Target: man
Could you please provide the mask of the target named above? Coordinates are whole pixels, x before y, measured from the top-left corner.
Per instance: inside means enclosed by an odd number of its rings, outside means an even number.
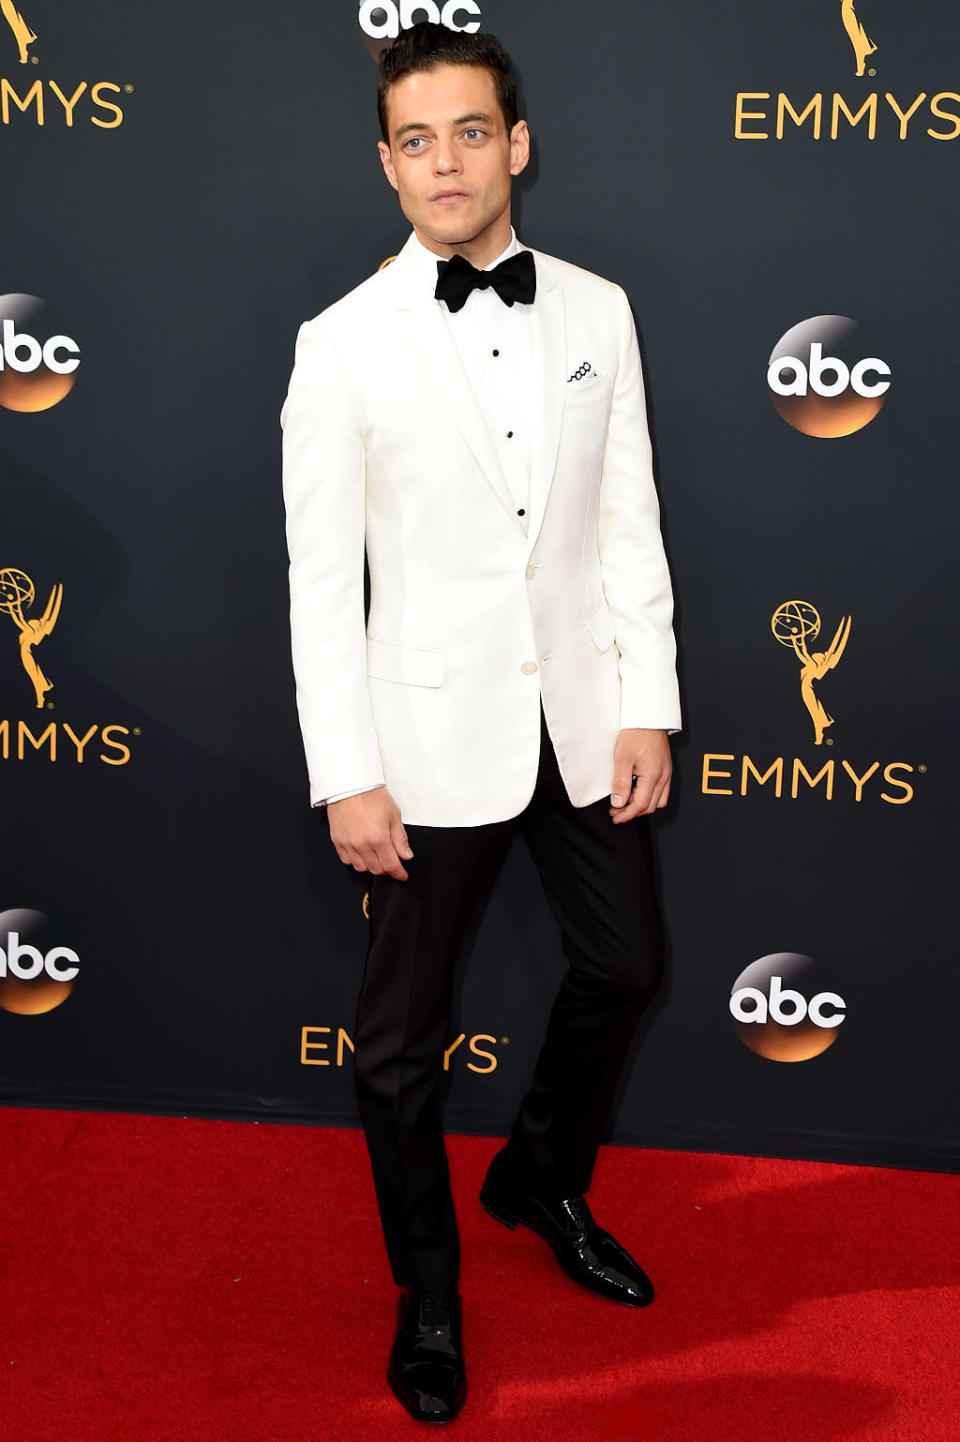
[[[422,24],[401,35],[380,58],[381,162],[413,231],[396,260],[301,328],[283,420],[294,664],[313,804],[324,804],[338,857],[370,877],[370,936],[355,1033],[355,1079],[390,1265],[402,1293],[387,1377],[411,1415],[435,1423],[455,1416],[465,1397],[456,1227],[438,1101],[456,955],[514,835],[523,834],[559,922],[568,963],[532,1081],[507,1142],[491,1163],[480,1199],[494,1218],[539,1232],[569,1276],[591,1290],[636,1307],[653,1299],[644,1271],[593,1219],[584,1196],[631,1038],[660,978],[661,950],[646,819],[667,803],[672,768],[667,733],[679,726],[670,584],[660,535],[636,334],[624,293],[614,284],[519,244],[511,227],[511,181],[529,161],[529,130],[517,113],[515,69],[495,37]],[[363,614],[364,550],[371,581],[369,620]]]

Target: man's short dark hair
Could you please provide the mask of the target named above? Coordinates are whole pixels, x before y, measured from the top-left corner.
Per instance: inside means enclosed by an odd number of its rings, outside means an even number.
[[[387,98],[390,86],[407,75],[436,69],[442,66],[467,65],[488,69],[492,77],[496,94],[509,133],[518,120],[517,75],[513,62],[497,38],[493,34],[456,32],[439,23],[423,21],[399,34],[380,55],[377,99],[380,128],[384,141],[389,142],[387,119]]]

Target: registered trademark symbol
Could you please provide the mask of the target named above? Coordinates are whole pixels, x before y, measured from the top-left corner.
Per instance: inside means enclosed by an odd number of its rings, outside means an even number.
[[[39,58],[35,55],[31,57],[31,63],[35,65],[39,63]]]
[[[46,701],[46,709],[50,710],[54,709],[55,704],[51,701]]]
[[[133,93],[135,87],[131,84],[125,84],[124,89],[125,93]]]
[[[832,746],[833,744],[833,739],[831,738],[826,738],[826,745],[828,746]]]
[[[501,1043],[505,1045],[509,1043],[510,1038],[505,1036],[500,1038]]]
[[[917,770],[921,773],[926,773],[927,769],[928,769],[926,765],[920,765]]]
[[[133,734],[137,736],[142,734],[140,727],[133,727]]]
[[[871,77],[876,76],[877,72],[875,68],[871,67],[868,71],[868,73]]]

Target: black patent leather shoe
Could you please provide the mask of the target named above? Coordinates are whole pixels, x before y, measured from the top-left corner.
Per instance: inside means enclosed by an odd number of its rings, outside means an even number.
[[[501,1151],[493,1158],[480,1194],[480,1202],[489,1214],[511,1228],[522,1222],[549,1243],[563,1269],[572,1279],[595,1293],[634,1307],[642,1307],[654,1301],[653,1285],[643,1270],[609,1232],[597,1225],[583,1196],[554,1200],[535,1196],[510,1169],[505,1153]]]
[[[461,1345],[461,1302],[459,1294],[451,1287],[428,1292],[403,1292],[399,1298],[397,1330],[387,1371],[388,1381],[397,1398],[415,1419],[430,1423],[446,1423],[456,1416],[464,1402],[467,1388]]]

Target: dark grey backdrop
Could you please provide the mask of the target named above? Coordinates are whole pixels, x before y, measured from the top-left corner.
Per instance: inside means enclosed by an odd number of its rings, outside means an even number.
[[[481,1],[483,26],[505,39],[521,69],[537,154],[518,198],[522,239],[621,282],[633,299],[646,355],[665,527],[675,579],[687,729],[677,744],[677,797],[656,831],[670,943],[670,983],[624,1087],[613,1138],[638,1143],[955,1167],[958,1159],[954,1041],[960,993],[952,957],[953,690],[957,164],[960,145],[927,134],[954,128],[930,113],[931,96],[957,90],[960,19],[937,4],[864,0],[860,14],[881,47],[859,80],[836,0],[807,6],[611,3]],[[25,11],[38,37],[24,66],[7,27],[0,28],[0,73],[22,98],[36,80],[45,88],[44,125],[9,103],[0,132],[5,177],[1,291],[41,295],[83,353],[74,391],[52,410],[32,415],[0,410],[0,565],[23,569],[37,584],[36,616],[55,582],[65,587],[61,619],[35,655],[55,685],[50,711],[35,712],[11,617],[0,614],[0,715],[11,723],[126,726],[132,759],[123,767],[31,750],[0,759],[4,854],[0,908],[36,907],[82,959],[78,983],[62,1006],[36,1017],[0,1012],[0,1096],[9,1100],[354,1122],[348,1049],[337,1066],[337,1027],[351,1028],[364,939],[361,880],[341,867],[307,796],[288,655],[278,424],[297,325],[365,277],[404,241],[407,227],[377,166],[373,68],[350,0],[263,7],[246,0],[175,10],[94,0],[81,8],[39,0]],[[512,853],[465,975],[447,1115],[451,1129],[502,1130],[526,1082],[561,965],[555,929],[525,854]],[[844,439],[813,439],[787,426],[769,402],[765,361],[787,328],[820,312],[854,316],[894,374],[884,409],[866,429]],[[833,1048],[792,1066],[760,1058],[736,1037],[727,1008],[732,983],[754,958],[782,950],[812,954],[849,1009]],[[770,634],[773,609],[796,597],[818,606],[827,642],[843,614],[854,618],[849,648],[820,691],[835,717],[832,750],[814,747],[795,660]],[[825,137],[789,125],[782,141],[735,138],[736,94],[783,91],[796,109],[824,94]],[[904,762],[915,793],[907,805],[882,801],[879,772],[856,804],[851,783],[788,794],[793,757],[815,772],[831,755],[858,770]],[[878,93],[877,136],[845,124],[829,139],[830,100],[838,90],[853,110]],[[761,769],[784,756],[787,791],[737,790],[744,753]],[[734,755],[734,776],[732,797],[702,790],[703,754]],[[123,108],[122,125],[96,127],[89,87]],[[904,108],[926,95],[902,141],[886,91]],[[86,81],[69,127],[49,81],[69,96]]]

